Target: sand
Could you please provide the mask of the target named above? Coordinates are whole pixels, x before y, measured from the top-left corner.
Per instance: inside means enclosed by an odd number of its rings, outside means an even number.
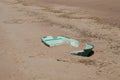
[[[119,55],[120,49],[120,29],[119,24],[115,21],[110,19],[115,16],[116,21],[120,19],[117,17],[119,12],[113,12],[106,16],[106,12],[113,11],[106,8],[113,5],[118,6],[117,4],[112,5],[112,0],[107,7],[99,10],[98,11],[99,7],[94,8],[94,5],[90,4],[89,5],[90,0],[78,1],[78,3],[85,3],[92,7],[88,7],[84,5],[80,6],[71,0],[67,3],[60,1],[45,0],[46,2],[42,0],[37,1],[37,0],[31,1],[33,0],[0,0],[0,57],[0,80],[89,80],[120,80],[120,53]],[[62,35],[72,38],[77,39],[80,43],[80,47],[76,48],[71,46],[72,45],[65,44],[53,47],[48,47],[44,45],[41,41],[42,36],[43,37],[47,35],[50,35],[56,37]],[[91,43],[95,46],[94,50],[94,54],[90,57],[75,56],[70,54],[71,51],[80,50],[84,49],[86,43]],[[105,2],[101,2],[104,4],[109,0],[106,0]],[[115,11],[116,8],[112,7]],[[115,24],[111,23],[112,20]],[[97,0],[93,0],[96,2]],[[73,4],[70,3],[75,3]]]
[[[120,1],[116,0],[112,1],[114,0],[83,0],[85,1],[81,0],[72,0],[66,1],[68,0],[24,0],[25,2],[26,3],[34,5],[41,5],[43,4],[48,5],[48,4],[55,5],[53,4],[61,5],[65,5],[69,6],[76,7],[80,8],[81,11],[81,9],[86,10],[86,14],[89,14],[95,16],[101,17],[103,19],[102,22],[103,23],[108,23],[112,25],[115,25],[120,26],[120,14],[119,16],[120,12],[120,4],[119,6]]]

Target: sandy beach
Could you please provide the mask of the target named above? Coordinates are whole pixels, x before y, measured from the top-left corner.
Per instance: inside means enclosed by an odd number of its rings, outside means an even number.
[[[69,0],[67,3],[66,0],[0,0],[0,57],[0,80],[119,80],[120,78],[120,62],[119,64],[120,58],[120,22],[119,24],[120,18],[120,14],[119,16],[120,11],[119,7],[120,7],[119,3],[120,1],[116,0],[86,0],[82,1],[78,0]],[[56,37],[60,35],[66,36],[77,40],[80,42],[80,46],[77,48],[67,44],[52,47],[48,47],[41,42],[41,38],[48,35],[52,35],[50,36]],[[71,55],[70,52],[84,49],[87,42],[88,43],[94,44],[94,55],[87,57]]]
[[[85,1],[81,0],[68,0],[70,1],[64,0],[23,0],[25,1],[23,2],[28,4],[40,6],[41,5],[48,6],[49,3],[49,7],[51,3],[52,6],[56,4],[57,5],[63,5],[75,7],[79,8],[81,11],[81,9],[86,10],[86,13],[84,14],[88,14],[93,16],[97,16],[101,18],[102,18],[102,23],[108,23],[112,25],[115,25],[120,26],[120,6],[119,4],[120,2],[117,0],[112,1],[114,0],[104,0],[106,1],[102,0],[83,0]]]

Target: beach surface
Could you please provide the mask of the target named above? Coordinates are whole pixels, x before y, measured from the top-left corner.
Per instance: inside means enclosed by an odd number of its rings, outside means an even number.
[[[0,80],[119,80],[120,78],[120,53],[119,55],[120,49],[120,41],[119,12],[119,0],[106,0],[107,1],[99,0],[86,0],[82,1],[78,0],[70,0],[67,3],[66,0],[9,0],[0,0],[0,57]],[[60,35],[69,37],[77,40],[80,42],[80,46],[77,48],[67,44],[52,47],[48,47],[41,42],[41,38],[48,35],[55,37],[60,36]],[[70,52],[75,51],[81,50],[85,48],[86,43],[90,43],[95,46],[93,55],[89,57],[71,55]]]
[[[70,1],[66,0],[24,0],[25,3],[40,6],[38,5],[43,5],[44,3],[44,6],[48,6],[48,3],[50,7],[50,3],[52,5],[64,5],[72,7],[77,7],[81,9],[86,10],[86,13],[94,16],[98,16],[102,18],[102,20],[103,18],[102,23],[108,23],[112,25],[112,24],[115,25],[120,26],[120,4],[119,6],[120,1],[116,0],[83,0],[85,1],[81,0],[68,0]]]

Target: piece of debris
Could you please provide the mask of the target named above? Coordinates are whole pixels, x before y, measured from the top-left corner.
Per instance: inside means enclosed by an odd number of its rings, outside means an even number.
[[[46,36],[41,39],[44,44],[50,47],[63,44],[66,43],[67,43],[75,47],[79,47],[79,41],[78,41],[74,39],[63,36],[59,36],[56,38],[51,37],[53,36]]]
[[[72,55],[76,55],[88,57],[94,54],[94,51],[92,50],[94,47],[94,45],[90,44],[86,44],[86,46],[84,50],[79,51],[75,51],[71,52]]]

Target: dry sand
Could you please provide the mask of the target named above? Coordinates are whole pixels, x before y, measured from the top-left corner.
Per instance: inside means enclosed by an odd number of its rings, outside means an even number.
[[[106,12],[105,8],[99,11],[94,9],[99,9],[98,7],[94,8],[94,5],[90,8],[80,7],[72,5],[72,0],[71,0],[66,4],[60,2],[54,1],[54,5],[48,2],[42,2],[41,0],[37,1],[27,0],[0,0],[0,56],[0,80],[89,80],[120,80],[120,53],[119,55],[120,49],[120,28],[117,23],[113,25],[109,22],[105,24],[104,21],[107,21],[106,17],[103,19],[102,15],[105,16],[104,9]],[[51,35],[55,37],[61,35],[67,36],[76,39],[80,41],[80,47],[76,48],[66,44],[64,45],[57,46],[50,48],[46,46],[41,42],[41,38],[47,35]],[[69,53],[75,50],[80,50],[84,48],[86,43],[91,43],[95,45],[94,49],[95,53],[93,56],[89,57],[74,56]],[[89,4],[90,0],[85,0],[83,1],[91,6],[91,4]],[[113,18],[112,12],[108,17],[112,16]],[[48,0],[51,2],[53,0]],[[116,17],[116,19],[120,19]],[[95,0],[93,1],[99,1]],[[75,0],[74,3],[75,5]],[[113,6],[112,2],[111,3]],[[118,16],[120,15],[115,15]]]
[[[25,2],[25,3],[37,5],[42,5],[43,3],[47,5],[49,4],[54,5],[54,4],[61,5],[65,5],[69,6],[76,7],[80,8],[81,11],[81,9],[86,10],[86,14],[90,14],[91,15],[100,17],[102,20],[101,22],[104,23],[108,23],[112,25],[115,25],[120,26],[120,4],[119,6],[120,1],[118,0],[68,0],[70,1],[66,0],[24,0]]]

